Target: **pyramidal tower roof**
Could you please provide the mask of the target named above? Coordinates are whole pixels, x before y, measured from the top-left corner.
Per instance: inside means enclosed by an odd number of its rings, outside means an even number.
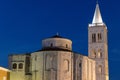
[[[103,23],[102,17],[100,12],[99,5],[97,2],[96,7],[93,19],[92,23],[94,24],[95,23]]]

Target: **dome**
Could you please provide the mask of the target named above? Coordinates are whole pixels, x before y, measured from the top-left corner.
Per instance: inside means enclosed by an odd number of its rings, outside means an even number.
[[[55,35],[50,38],[63,38],[63,37],[59,35]]]
[[[72,48],[72,41],[66,38],[61,37],[63,36],[57,35],[55,35],[51,37],[46,39],[42,40],[42,50],[70,50],[71,52]]]

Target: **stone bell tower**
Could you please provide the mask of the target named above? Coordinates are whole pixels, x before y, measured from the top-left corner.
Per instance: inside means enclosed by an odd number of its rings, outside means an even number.
[[[89,23],[88,30],[88,44],[89,54],[89,58],[94,59],[96,62],[96,80],[109,80],[108,67],[108,48],[107,33],[107,27],[103,22],[99,7],[99,5],[97,2],[96,7],[92,23],[90,25]]]

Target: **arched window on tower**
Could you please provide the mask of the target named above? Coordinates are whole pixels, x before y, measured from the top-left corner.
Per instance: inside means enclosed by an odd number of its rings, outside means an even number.
[[[15,62],[12,66],[13,69],[17,69],[17,64]]]
[[[98,51],[98,58],[102,58],[102,52],[100,48]]]
[[[102,37],[101,33],[98,33],[98,41],[99,43],[102,39]]]
[[[96,42],[96,34],[94,32],[92,35],[92,42]]]
[[[96,58],[96,54],[95,50],[92,50],[92,58]]]
[[[19,65],[19,69],[23,69],[23,64],[21,62]]]
[[[98,67],[98,71],[101,75],[102,71],[102,65],[99,65]]]

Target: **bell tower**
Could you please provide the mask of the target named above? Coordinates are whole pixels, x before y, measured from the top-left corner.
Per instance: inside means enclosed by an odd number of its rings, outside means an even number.
[[[93,20],[91,24],[89,24],[88,29],[88,45],[89,53],[88,51],[89,55],[89,58],[94,59],[96,62],[96,80],[109,80],[108,67],[108,48],[107,33],[107,27],[103,22],[99,7],[99,5],[97,2],[95,12],[93,18]]]

